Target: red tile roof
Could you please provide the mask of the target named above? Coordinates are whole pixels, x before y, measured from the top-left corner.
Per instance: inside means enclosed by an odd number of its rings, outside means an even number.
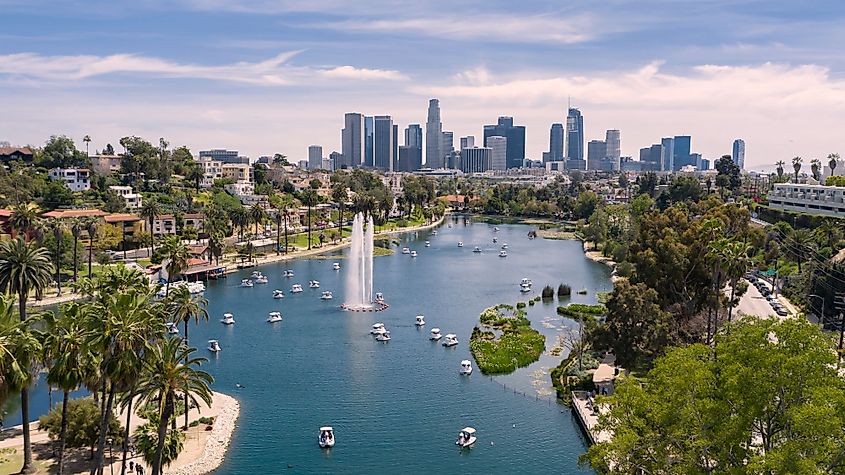
[[[55,210],[42,214],[46,217],[66,218],[85,217],[98,217],[107,216],[109,213],[96,209],[71,209],[67,210]]]

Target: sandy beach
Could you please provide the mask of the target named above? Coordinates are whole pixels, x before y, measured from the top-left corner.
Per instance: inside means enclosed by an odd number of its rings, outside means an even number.
[[[584,253],[587,258],[596,262],[606,265],[611,268],[614,272],[611,277],[611,281],[615,283],[617,281],[622,278],[615,274],[616,266],[616,262],[611,258],[603,256],[600,251],[591,250],[588,244],[585,240],[583,243]]]

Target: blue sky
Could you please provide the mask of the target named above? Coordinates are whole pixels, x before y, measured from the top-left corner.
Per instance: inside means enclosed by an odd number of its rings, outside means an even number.
[[[588,139],[601,139],[606,128],[621,128],[623,153],[631,155],[666,135],[692,134],[694,150],[712,158],[729,152],[733,138],[746,138],[750,165],[756,169],[799,154],[808,159],[844,151],[840,132],[845,124],[845,56],[840,53],[845,40],[845,3],[831,0],[810,2],[698,0],[584,1],[422,1],[260,0],[82,1],[0,0],[0,99],[5,112],[0,119],[0,139],[17,144],[41,144],[50,134],[63,133],[78,139],[88,133],[97,149],[130,133],[154,140],[161,136],[196,150],[211,147],[235,148],[251,156],[281,152],[293,158],[304,158],[308,144],[323,144],[325,154],[339,148],[343,111],[393,115],[402,128],[410,122],[424,123],[428,97],[441,98],[444,128],[458,135],[481,135],[482,125],[506,114],[528,127],[527,156],[537,159],[548,146],[548,125],[565,120],[567,99],[583,110]]]

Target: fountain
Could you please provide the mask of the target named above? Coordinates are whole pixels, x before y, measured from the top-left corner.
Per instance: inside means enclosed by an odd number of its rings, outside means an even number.
[[[374,227],[372,216],[365,220],[363,213],[357,213],[353,220],[350,253],[350,261],[347,267],[346,284],[346,301],[341,307],[347,310],[356,311],[380,311],[386,309],[387,305],[382,302],[374,302],[373,293],[373,249]]]

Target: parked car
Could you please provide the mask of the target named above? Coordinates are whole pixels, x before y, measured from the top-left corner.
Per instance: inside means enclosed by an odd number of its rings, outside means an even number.
[[[782,316],[787,316],[788,314],[787,310],[786,309],[781,307],[781,308],[776,309],[776,311],[777,315]]]

